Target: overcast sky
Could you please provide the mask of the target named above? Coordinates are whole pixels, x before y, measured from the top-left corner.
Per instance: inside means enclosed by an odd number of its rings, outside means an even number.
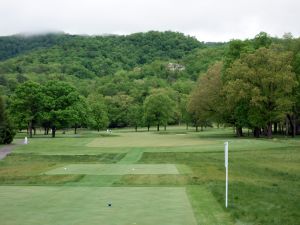
[[[9,35],[19,33],[32,33],[54,31],[62,31],[73,34],[127,34],[152,30],[157,30],[162,31],[169,30],[182,32],[196,37],[201,41],[227,41],[231,39],[240,39],[251,38],[261,31],[265,31],[273,36],[277,36],[281,37],[285,32],[290,32],[296,37],[300,37],[300,0],[180,0],[0,0],[0,36]]]

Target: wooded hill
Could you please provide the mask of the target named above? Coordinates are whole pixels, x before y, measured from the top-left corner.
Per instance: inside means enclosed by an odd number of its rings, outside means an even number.
[[[288,66],[287,73],[291,73],[290,87],[291,92],[278,91],[284,94],[290,95],[294,98],[288,100],[294,108],[286,107],[289,111],[279,111],[269,123],[280,127],[281,132],[296,130],[296,122],[298,116],[297,105],[299,101],[296,95],[300,70],[299,40],[288,34],[281,38],[273,38],[264,33],[258,34],[254,39],[242,41],[234,40],[228,43],[204,43],[183,34],[174,32],[160,32],[153,31],[145,33],[138,33],[130,35],[83,36],[62,34],[49,34],[33,36],[16,36],[0,37],[0,91],[7,96],[6,101],[12,118],[18,128],[42,126],[47,130],[52,126],[59,128],[85,126],[98,129],[107,127],[140,126],[157,126],[184,122],[196,126],[207,126],[213,122],[235,126],[240,136],[241,128],[249,128],[263,134],[266,125],[258,120],[250,120],[254,117],[250,112],[252,95],[241,99],[249,102],[244,104],[243,113],[238,114],[234,111],[241,108],[239,103],[229,109],[224,106],[222,111],[211,106],[221,105],[219,101],[228,103],[229,99],[213,99],[214,102],[202,102],[192,100],[194,95],[198,99],[211,99],[203,93],[199,96],[195,94],[200,88],[204,90],[209,82],[200,77],[209,77],[209,68],[219,61],[223,62],[218,70],[222,85],[219,87],[221,91],[232,79],[237,79],[239,68],[235,66],[237,60],[241,60],[241,64],[246,64],[247,60],[243,58],[248,54],[253,54],[261,48],[277,50],[288,54],[285,62]],[[72,104],[65,106],[69,112],[62,117],[69,117],[54,122],[49,120],[51,116],[43,112],[51,110],[49,103],[53,104],[60,96],[55,97],[55,93],[61,93],[54,86],[63,88],[71,92],[61,92],[67,95],[75,91],[79,96],[74,98],[74,103],[82,102],[89,106],[79,107],[82,114],[74,116],[78,110],[71,110]],[[27,92],[34,92],[41,97],[35,101],[41,104],[48,102],[47,106],[38,106],[39,112],[35,114],[30,110],[26,113],[11,113],[17,110],[26,112],[26,107],[36,95],[26,100]],[[51,100],[41,96],[40,92],[52,96]],[[291,117],[287,125],[281,121]],[[63,109],[58,107],[55,111],[62,113]],[[212,92],[223,97],[225,92],[219,93]],[[255,113],[256,118],[263,114]],[[261,52],[263,56],[269,54]],[[59,115],[52,115],[55,119]],[[272,57],[275,61],[280,59]],[[277,80],[282,79],[276,75]],[[280,100],[287,102],[286,98]],[[189,107],[193,101],[193,107]]]

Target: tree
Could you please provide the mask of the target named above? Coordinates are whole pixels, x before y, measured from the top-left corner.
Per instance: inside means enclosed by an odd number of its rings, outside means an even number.
[[[49,123],[51,127],[52,131],[52,137],[55,137],[56,132],[57,128],[64,127],[68,127],[72,122],[73,117],[74,113],[74,109],[76,108],[77,104],[80,100],[79,94],[74,87],[69,84],[65,82],[59,81],[50,81],[45,84],[43,89],[45,96],[45,108],[43,116]]]
[[[292,71],[291,62],[292,58],[290,52],[283,51],[275,45],[269,49],[263,47],[257,50],[253,53],[244,55],[241,59],[235,61],[228,70],[228,81],[224,87],[227,98],[227,105],[231,105],[236,109],[243,107],[242,111],[239,115],[246,116],[246,118],[237,118],[241,120],[248,120],[248,122],[252,128],[264,128],[268,137],[272,137],[272,124],[283,119],[291,111],[295,101],[292,93],[298,84],[295,75]]]
[[[254,43],[254,48],[256,49],[260,49],[258,48],[264,47],[268,48],[272,43],[272,40],[270,36],[265,32],[260,32],[260,33],[256,35],[253,41]]]
[[[167,124],[171,118],[174,112],[174,108],[175,104],[172,100],[163,89],[158,91],[153,93],[146,98],[144,102],[144,114],[145,120],[149,125],[152,124],[156,124],[157,126],[157,131],[159,131],[160,127],[160,125],[167,125]]]
[[[223,62],[218,62],[210,67],[206,73],[200,76],[195,87],[190,96],[188,104],[187,109],[191,116],[193,122],[197,131],[199,125],[202,127],[207,124],[209,120],[218,122],[220,121],[221,107],[222,102],[221,99],[221,92],[223,84],[221,77],[222,70],[223,66]]]
[[[5,107],[4,101],[2,96],[0,96],[0,144],[9,144],[12,142],[15,135],[15,132],[9,119],[6,112]]]
[[[77,102],[71,107],[71,111],[72,111],[70,115],[71,115],[70,121],[72,126],[74,127],[74,133],[77,134],[77,128],[87,124],[88,110],[88,106],[87,106],[85,98],[81,96],[79,96],[79,98]]]
[[[43,110],[45,97],[42,91],[42,88],[40,84],[31,81],[27,81],[19,86],[16,90],[14,94],[11,99],[11,103],[10,110],[13,114],[17,124],[21,124],[24,122],[27,124],[30,137],[32,137],[32,132],[33,128],[36,124],[40,118],[41,114]]]
[[[120,93],[114,96],[107,96],[105,99],[106,105],[108,105],[108,114],[110,125],[108,126],[113,127],[124,127],[128,126],[128,118],[129,108],[132,104],[134,99],[130,96],[122,93]]]
[[[96,94],[91,94],[90,96],[89,94],[87,101],[88,101],[89,109],[89,115],[88,123],[90,127],[97,129],[98,133],[100,130],[100,129],[105,128],[108,126],[109,122],[108,116],[107,107],[104,100],[103,96]]]
[[[136,132],[137,132],[137,127],[141,125],[142,125],[143,121],[143,108],[142,106],[135,103],[136,104],[132,104],[129,108],[128,115],[128,123],[129,125],[134,127]]]

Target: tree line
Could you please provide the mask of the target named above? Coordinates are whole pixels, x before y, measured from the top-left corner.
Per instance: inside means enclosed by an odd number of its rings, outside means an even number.
[[[172,98],[172,90],[158,89],[153,90],[151,94],[147,96],[142,104],[134,103],[132,99],[125,95],[119,95],[117,99],[109,97],[105,97],[97,93],[93,93],[85,98],[79,94],[76,88],[65,82],[59,81],[51,81],[41,84],[31,81],[27,81],[17,87],[13,95],[9,98],[8,111],[11,119],[19,130],[27,129],[30,138],[36,133],[36,129],[40,127],[44,127],[44,134],[47,135],[50,131],[53,138],[57,129],[74,128],[75,134],[78,127],[86,127],[99,130],[104,129],[114,125],[115,122],[124,123],[123,126],[132,126],[137,130],[138,126],[147,126],[149,131],[150,126],[156,124],[158,132],[161,125],[167,126],[175,117],[175,102]],[[114,117],[112,119],[109,113],[112,113]]]
[[[243,136],[243,127],[252,130],[254,136],[259,138],[262,134],[271,138],[273,133],[278,133],[295,136],[299,130],[299,112],[300,106],[299,91],[300,39],[293,39],[288,33],[280,43],[276,43],[265,33],[260,33],[252,43],[236,40],[230,42],[228,51],[225,60],[218,62],[209,68],[208,71],[199,77],[196,87],[191,94],[188,106],[188,110],[194,119],[196,126],[203,124],[207,120],[235,127],[237,136]]]

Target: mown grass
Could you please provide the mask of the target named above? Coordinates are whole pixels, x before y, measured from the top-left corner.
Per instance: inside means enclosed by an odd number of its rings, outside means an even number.
[[[235,138],[231,129],[218,129],[210,128],[203,132],[196,133],[192,130],[186,130],[180,127],[175,127],[159,133],[143,130],[137,134],[130,129],[113,130],[112,134],[84,131],[80,131],[78,135],[68,134],[59,134],[57,139],[45,138],[42,134],[37,138],[30,139],[30,144],[17,147],[15,151],[3,160],[0,161],[0,186],[8,185],[86,187],[185,187],[198,224],[235,224],[292,225],[299,224],[300,212],[300,138],[291,139],[283,137],[278,137],[271,139]],[[101,175],[72,174],[52,175],[44,174],[48,171],[70,164],[96,164],[175,164],[180,174],[159,174]],[[229,208],[225,210],[224,203],[225,175],[224,162],[224,141],[229,141]]]
[[[117,154],[105,153],[98,155],[40,155],[20,153],[13,153],[8,155],[5,159],[0,161],[0,185],[45,185],[55,185],[57,184],[62,185],[66,184],[70,182],[77,182],[85,176],[83,175],[74,175],[70,174],[66,175],[46,175],[45,173],[50,170],[59,167],[63,166],[70,163],[114,163],[118,161],[123,158],[125,154]]]
[[[141,188],[113,187],[89,187],[85,186],[81,187],[51,187],[47,186],[39,187],[16,187],[0,186],[0,212],[1,224],[44,225],[64,225],[68,224],[107,225],[115,225],[124,224],[129,225],[138,224],[151,225],[155,224],[174,225],[197,225],[196,221],[193,215],[193,211],[185,192],[185,188],[171,187],[145,187]],[[107,206],[108,202],[112,202],[112,207]]]

